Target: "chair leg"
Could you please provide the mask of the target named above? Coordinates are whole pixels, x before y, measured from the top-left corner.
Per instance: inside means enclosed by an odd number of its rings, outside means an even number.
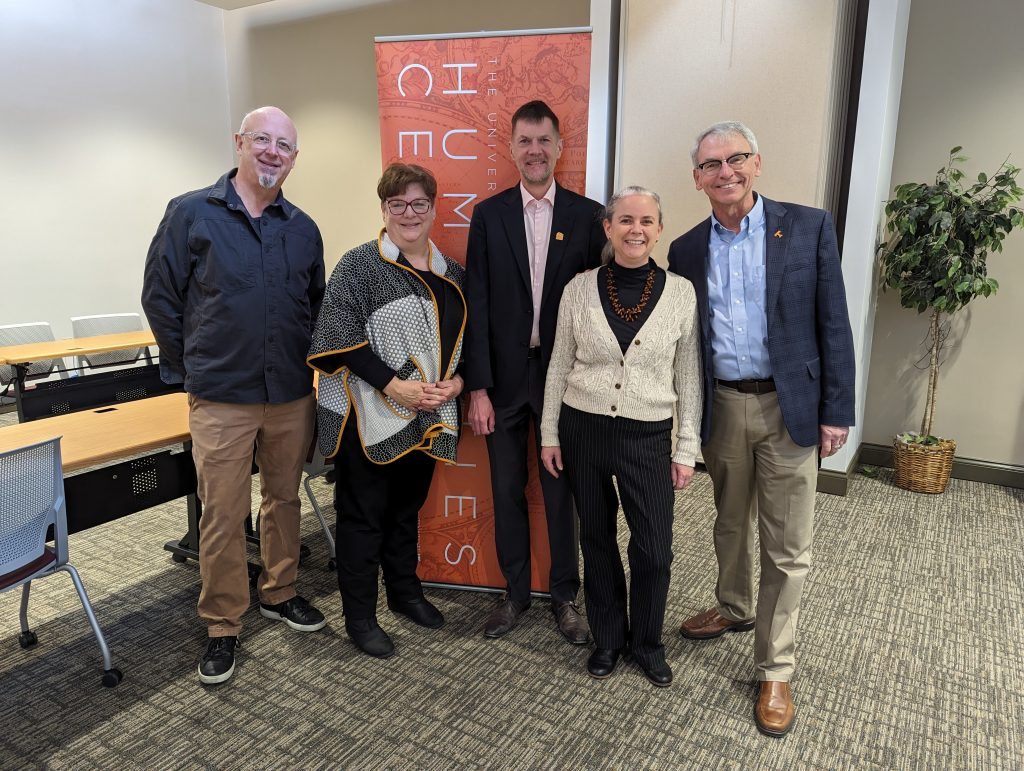
[[[96,619],[90,602],[83,584],[76,569],[71,564],[64,564],[57,569],[67,572],[71,577],[84,609],[88,620],[100,647],[104,663],[104,673],[103,684],[108,687],[113,687],[119,682],[122,676],[120,671],[113,667],[109,649],[99,625]]]
[[[31,581],[24,583],[21,600],[19,617],[20,619],[21,633],[18,639],[21,647],[27,649],[37,644],[38,640],[37,635],[28,627],[28,618],[27,614],[30,590]]]
[[[24,633],[29,631],[28,620],[28,616],[27,616],[30,591],[31,581],[27,581],[23,586],[20,608],[19,618],[20,616],[21,631]]]
[[[335,542],[320,506],[312,491],[310,483],[313,476],[307,475],[303,483],[304,488],[316,515],[319,521],[328,545],[329,553],[329,561],[328,568],[331,570],[335,569],[336,563],[336,559]],[[325,472],[314,476],[322,476]]]

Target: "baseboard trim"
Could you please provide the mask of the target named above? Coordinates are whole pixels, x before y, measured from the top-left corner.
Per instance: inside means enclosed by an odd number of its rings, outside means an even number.
[[[951,473],[954,478],[1021,489],[1024,489],[1024,467],[1020,466],[967,458],[955,457]],[[893,450],[891,446],[868,443],[862,443],[859,454],[861,464],[865,465],[893,467]]]
[[[818,492],[845,497],[848,493],[850,476],[859,468],[861,451],[859,447],[858,450],[844,472],[819,468],[816,488]]]

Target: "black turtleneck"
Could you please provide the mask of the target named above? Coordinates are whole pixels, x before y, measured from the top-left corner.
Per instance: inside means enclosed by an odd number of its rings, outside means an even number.
[[[650,316],[663,291],[666,279],[665,272],[651,258],[647,265],[637,268],[627,268],[613,262],[600,268],[597,277],[598,290],[606,318],[624,354],[636,334]],[[633,308],[639,301],[650,270],[654,270],[654,280],[650,298],[642,313],[632,322],[620,318],[612,309],[607,287],[607,271],[611,268],[621,307]]]

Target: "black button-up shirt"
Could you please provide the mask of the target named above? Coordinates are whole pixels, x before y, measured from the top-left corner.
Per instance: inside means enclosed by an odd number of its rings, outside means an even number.
[[[183,382],[187,392],[208,400],[232,403],[287,403],[311,393],[312,373],[305,360],[325,286],[322,236],[313,220],[281,195],[256,218],[251,218],[231,182],[237,169],[220,178],[213,186],[179,196],[170,202],[151,245],[145,267],[142,304],[160,350],[161,375],[165,382]]]

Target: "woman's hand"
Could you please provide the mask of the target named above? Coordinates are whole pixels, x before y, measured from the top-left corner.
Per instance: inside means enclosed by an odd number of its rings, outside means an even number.
[[[541,460],[546,470],[555,478],[559,478],[559,472],[563,470],[563,464],[560,446],[543,446],[541,449]]]
[[[437,400],[435,406],[431,409],[435,409],[445,402],[456,398],[462,393],[464,386],[464,381],[461,375],[456,374],[452,379],[439,381],[434,384],[429,384],[426,393]]]
[[[432,405],[436,397],[427,393],[429,388],[433,388],[434,384],[411,380],[402,380],[394,376],[384,389],[384,393],[402,406],[410,410],[431,410],[437,408]]]
[[[678,490],[684,489],[690,482],[694,474],[694,467],[671,462],[671,473],[673,489]]]

